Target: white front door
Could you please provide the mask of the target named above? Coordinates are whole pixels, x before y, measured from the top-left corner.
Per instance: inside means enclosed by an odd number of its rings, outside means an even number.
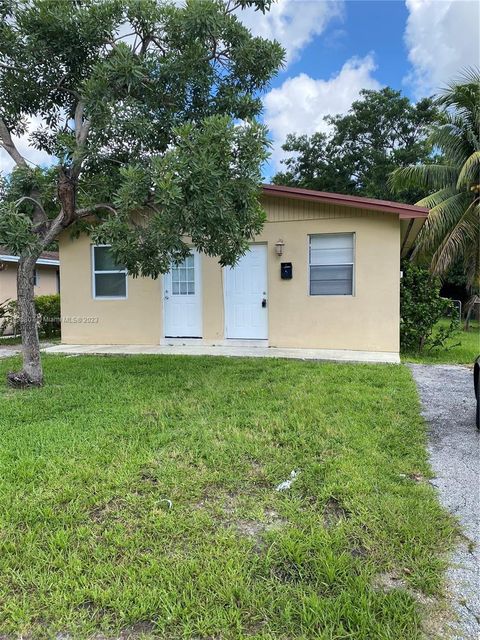
[[[268,339],[267,260],[267,245],[250,245],[250,250],[241,258],[235,267],[225,269],[225,298],[226,338],[245,339]]]
[[[197,251],[192,251],[192,255],[186,258],[184,262],[177,265],[173,265],[169,273],[164,276],[164,337],[202,337],[202,313],[200,255]]]

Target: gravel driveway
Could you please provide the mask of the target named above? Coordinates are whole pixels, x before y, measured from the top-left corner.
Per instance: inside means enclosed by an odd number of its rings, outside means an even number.
[[[452,556],[452,564],[448,574],[454,607],[458,615],[458,629],[453,637],[457,640],[472,640],[480,638],[480,488],[479,480],[480,460],[480,435],[475,426],[475,400],[472,371],[466,367],[451,365],[423,365],[411,364],[411,369],[421,397],[423,414],[429,425],[429,451],[431,464],[436,476],[432,483],[438,489],[440,500],[447,509],[457,517],[463,527],[465,537]]]

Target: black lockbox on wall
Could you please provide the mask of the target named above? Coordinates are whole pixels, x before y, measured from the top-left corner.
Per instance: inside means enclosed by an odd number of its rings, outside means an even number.
[[[293,270],[292,263],[290,262],[284,262],[286,263],[281,263],[281,279],[283,279],[287,280],[292,279],[293,275]]]

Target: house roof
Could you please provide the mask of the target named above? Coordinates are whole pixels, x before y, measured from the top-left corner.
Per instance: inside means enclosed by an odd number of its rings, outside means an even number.
[[[51,251],[46,251],[41,253],[39,258],[36,264],[40,265],[51,266],[59,266],[59,253]],[[12,254],[12,252],[8,250],[8,248],[0,245],[0,262],[19,262],[19,257]]]
[[[426,219],[429,212],[428,208],[405,204],[396,202],[335,193],[318,191],[307,189],[268,184],[263,184],[262,188],[265,195],[318,202],[342,206],[352,207],[372,211],[380,211],[399,215],[399,219],[410,219],[417,218]]]

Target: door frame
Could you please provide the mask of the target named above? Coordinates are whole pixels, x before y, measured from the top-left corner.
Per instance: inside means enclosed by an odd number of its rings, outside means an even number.
[[[223,299],[224,331],[224,339],[228,344],[242,346],[264,346],[268,345],[270,333],[269,316],[269,308],[270,304],[269,295],[269,271],[268,248],[268,242],[253,242],[248,244],[251,246],[264,246],[266,250],[265,255],[266,296],[267,300],[267,338],[228,338],[227,317],[227,289],[226,285],[227,281],[226,274],[226,270],[231,267],[222,267]]]
[[[194,247],[190,247],[192,253],[198,257],[198,292],[195,294],[199,296],[200,316],[200,330],[201,336],[197,337],[166,337],[166,315],[165,292],[165,279],[168,274],[162,274],[160,282],[161,295],[162,313],[162,325],[161,343],[166,340],[181,341],[188,340],[194,341],[197,343],[203,339],[204,320],[203,315],[203,286],[201,253]]]

